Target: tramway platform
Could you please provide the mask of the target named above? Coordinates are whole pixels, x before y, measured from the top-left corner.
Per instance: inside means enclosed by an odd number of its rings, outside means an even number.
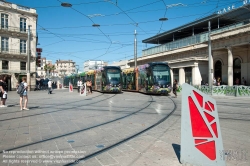
[[[171,96],[158,96],[144,95],[139,93],[125,92],[121,94],[102,94],[98,92],[94,92],[86,97],[80,96],[75,91],[71,93],[67,90],[54,90],[52,96],[43,91],[32,92],[28,93],[29,97],[28,111],[21,111],[18,105],[19,97],[15,92],[9,92],[7,103],[10,107],[0,108],[0,149],[2,152],[0,155],[0,165],[64,165],[81,158],[76,165],[93,166],[139,166],[146,165],[150,166],[183,165],[180,163],[181,117],[181,96],[174,98]],[[246,166],[250,165],[250,134],[249,130],[250,126],[250,112],[249,99],[245,98],[226,97],[213,97],[216,99],[220,120],[224,148],[227,153],[226,160],[227,165],[240,165]],[[17,161],[29,161],[29,163],[14,163],[14,159]],[[164,121],[152,127],[151,126],[162,120],[162,119],[168,116]],[[3,153],[3,150],[12,152],[16,152],[16,154]],[[17,153],[26,152],[20,156],[24,158],[18,158]],[[41,161],[41,163],[33,163],[36,161]],[[239,152],[237,157],[236,152]],[[12,156],[16,158],[9,158]]]

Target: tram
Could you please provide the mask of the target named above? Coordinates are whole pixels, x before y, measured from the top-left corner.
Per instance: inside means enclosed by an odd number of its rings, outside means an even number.
[[[111,92],[120,93],[122,90],[122,78],[121,71],[120,67],[114,66],[104,66],[104,67],[98,70],[96,70],[95,75],[95,90],[102,92]]]
[[[79,79],[83,81],[85,80],[85,76],[86,74],[87,73],[83,72],[79,74],[69,75],[71,76],[65,76],[63,80],[64,87],[68,87],[69,85],[69,81],[73,86],[73,88],[77,88],[78,86],[77,87],[77,82]]]
[[[166,95],[171,92],[172,88],[171,85],[171,81],[170,68],[168,64],[163,62],[151,62],[153,63],[149,63],[142,65],[138,66],[134,71],[134,68],[124,69],[122,72],[123,86],[123,90],[132,91],[136,91],[148,94],[161,94]]]

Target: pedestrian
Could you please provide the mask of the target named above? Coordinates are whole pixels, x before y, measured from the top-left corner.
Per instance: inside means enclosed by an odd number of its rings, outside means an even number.
[[[177,98],[177,94],[178,84],[177,80],[175,78],[173,85],[173,92],[176,98]]]
[[[6,105],[7,93],[7,89],[6,76],[0,76],[0,96],[1,100],[0,107],[8,107]]]
[[[90,81],[88,79],[86,83],[87,88],[87,92],[90,93]]]
[[[90,93],[92,94],[92,81],[90,79],[89,84]]]
[[[77,83],[78,89],[78,94],[80,92],[80,88],[81,84],[82,84],[80,78]]]
[[[244,77],[242,77],[242,83],[241,84],[246,86],[246,79],[245,81]]]
[[[51,79],[49,79],[48,84],[48,94],[51,94],[52,92],[52,84]]]
[[[213,85],[216,86],[217,82],[216,84],[216,78],[214,77],[213,81]]]
[[[221,80],[219,76],[217,80],[217,85],[220,86]]]
[[[27,96],[28,85],[26,81],[27,81],[26,77],[22,77],[22,81],[23,82],[19,83],[24,85],[24,92],[20,94],[20,110],[30,110],[27,108],[28,100],[28,94]],[[24,107],[22,107],[23,105],[23,99],[24,101]]]
[[[239,85],[239,80],[240,82],[239,78],[236,78],[236,82],[235,80],[236,85]]]

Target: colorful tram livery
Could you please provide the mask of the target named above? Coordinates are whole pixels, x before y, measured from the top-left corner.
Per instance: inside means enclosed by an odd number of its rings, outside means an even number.
[[[143,93],[152,94],[163,94],[165,95],[171,92],[172,89],[171,84],[170,68],[167,63],[161,62],[151,62],[153,63],[149,63],[142,65],[138,66],[135,71],[133,68],[125,69],[123,71],[123,88],[124,90],[133,91],[138,91]]]
[[[122,78],[121,71],[120,67],[112,66],[104,66],[102,69],[98,70],[96,70],[95,75],[95,90],[102,92],[114,92],[118,93],[122,91]]]
[[[73,88],[77,88],[77,82],[80,78],[82,81],[85,79],[85,72],[81,72],[83,73],[71,75],[69,76],[65,76],[63,80],[64,87],[68,87],[69,85],[69,81],[73,86]]]

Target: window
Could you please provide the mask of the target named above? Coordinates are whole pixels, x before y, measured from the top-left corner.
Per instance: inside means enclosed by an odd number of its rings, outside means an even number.
[[[20,62],[20,70],[26,70],[26,62]]]
[[[20,40],[20,53],[26,53],[26,40]]]
[[[26,19],[24,18],[20,18],[20,32],[26,32]]]
[[[8,70],[9,68],[8,63],[10,62],[8,61],[3,60],[2,63],[2,69]]]
[[[191,85],[192,85],[192,67],[185,67],[185,82]]]
[[[177,68],[173,68],[173,81],[172,81],[173,83],[175,79],[176,79],[178,83],[179,77],[179,69]]]
[[[8,15],[6,14],[1,14],[1,28],[4,29],[8,29]]]
[[[3,37],[1,39],[1,50],[4,51],[8,51],[9,50],[8,46],[9,40],[9,38]]]

